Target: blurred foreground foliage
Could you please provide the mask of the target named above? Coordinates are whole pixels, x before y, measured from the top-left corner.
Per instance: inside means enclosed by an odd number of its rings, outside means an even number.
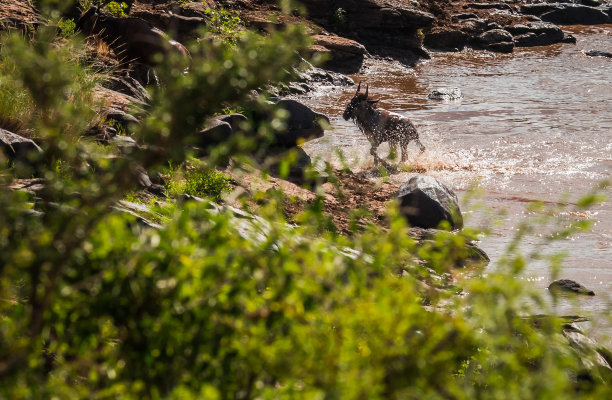
[[[222,104],[252,103],[251,90],[286,79],[296,51],[308,45],[303,30],[294,27],[264,38],[246,33],[234,45],[205,41],[191,45],[193,59],[187,75],[183,61],[171,58],[159,72],[162,85],[152,91],[152,101],[142,124],[133,127],[135,137],[151,145],[148,151],[121,157],[109,157],[108,150],[81,138],[97,107],[91,95],[93,73],[73,56],[80,44],[70,41],[59,47],[54,33],[41,27],[32,41],[16,35],[1,37],[0,84],[11,89],[0,97],[0,113],[18,121],[42,145],[43,153],[0,171],[0,399],[245,399],[256,398],[361,399],[520,399],[609,398],[608,377],[592,372],[584,385],[581,360],[561,335],[561,321],[551,318],[536,329],[527,317],[533,313],[528,304],[546,305],[517,278],[532,256],[522,256],[518,242],[531,227],[523,226],[498,270],[459,281],[461,287],[443,288],[416,257],[427,260],[447,272],[462,254],[463,239],[439,238],[446,246],[423,248],[407,235],[404,221],[391,211],[388,230],[372,225],[348,238],[330,232],[318,198],[299,219],[308,222],[296,227],[284,223],[281,199],[271,195],[253,222],[258,240],[244,235],[235,215],[194,201],[173,208],[160,230],[141,226],[133,216],[113,211],[112,206],[135,188],[128,172],[137,164],[153,170],[187,160],[187,141]],[[214,167],[215,159],[255,150],[259,136],[233,140],[216,149],[206,161]],[[35,196],[10,189],[17,173],[44,177],[45,188]],[[585,226],[562,227],[547,237],[560,239]],[[272,121],[253,128],[263,136],[280,123]],[[592,197],[579,206],[587,207],[596,199]]]

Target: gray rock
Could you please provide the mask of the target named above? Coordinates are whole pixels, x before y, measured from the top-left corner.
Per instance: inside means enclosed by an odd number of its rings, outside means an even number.
[[[146,104],[151,99],[150,95],[141,83],[135,79],[129,76],[114,76],[110,75],[102,84],[103,86],[109,89],[132,97]]]
[[[427,47],[433,49],[447,51],[460,51],[467,45],[469,36],[461,30],[450,28],[440,28],[431,31],[425,34],[423,44]]]
[[[583,5],[594,7],[598,7],[598,6],[602,5],[602,1],[600,0],[581,0],[577,2]]]
[[[456,268],[472,267],[477,266],[483,267],[489,264],[490,260],[488,256],[478,245],[471,241],[467,241],[465,244],[465,258],[456,261]],[[435,246],[437,245],[434,239],[437,234],[441,232],[448,234],[447,232],[431,228],[427,229],[415,227],[411,227],[408,231],[408,235],[416,240],[421,244],[425,243],[429,243]],[[459,233],[453,232],[452,234],[461,234]]]
[[[39,153],[42,153],[42,149],[32,140],[21,136],[0,128],[0,149],[8,159],[11,162],[19,161],[24,162],[30,162],[32,157]]]
[[[574,44],[577,42],[576,38],[572,35],[568,33],[564,33],[564,36],[562,40],[560,41],[563,43],[570,43]]]
[[[514,40],[512,34],[506,30],[502,29],[493,29],[483,33],[476,38],[474,44],[477,47],[487,50],[504,53],[509,53],[513,51],[514,45]]]
[[[137,223],[143,227],[148,228],[152,228],[158,230],[163,228],[162,226],[156,223],[145,217],[155,215],[150,208],[142,204],[131,202],[124,200],[120,200],[116,205],[111,208],[119,212],[131,215],[135,218]]]
[[[138,147],[137,143],[136,142],[133,138],[128,136],[116,135],[111,138],[109,142],[119,148],[134,148]]]
[[[334,72],[319,68],[314,66],[304,59],[300,59],[300,63],[306,66],[306,70],[299,70],[295,67],[293,71],[298,78],[299,82],[311,85],[314,83],[319,83],[336,86],[350,86],[354,85],[354,81],[349,77],[341,73]]]
[[[307,9],[311,18],[327,21],[326,27],[331,31],[341,31],[343,35],[364,45],[368,53],[383,57],[389,57],[408,65],[415,65],[419,60],[431,58],[427,52],[422,49],[421,40],[418,30],[429,28],[434,24],[436,17],[430,13],[419,9],[410,2],[405,1],[373,0],[306,0],[301,2]],[[342,17],[341,27],[334,21],[336,13],[340,8],[346,11]]]
[[[520,7],[520,12],[523,14],[533,15],[540,16],[545,13],[560,9],[562,8],[562,5],[555,3],[550,3],[542,2],[544,3],[526,4]]]
[[[489,24],[489,21],[479,18],[472,18],[459,21],[459,26],[462,31],[472,36],[476,36],[486,31]]]
[[[365,57],[368,53],[363,45],[353,40],[335,35],[314,35],[313,39],[315,43],[314,49],[316,53],[322,54],[327,56],[327,60],[324,65],[325,68],[339,73],[357,73],[361,69]]]
[[[578,24],[585,25],[604,24],[611,23],[612,20],[606,9],[574,4],[560,4],[554,9],[539,15],[545,21],[557,24],[570,25]]]
[[[593,291],[588,289],[582,285],[572,280],[566,279],[560,279],[562,280],[557,280],[551,283],[548,288],[551,293],[556,294],[570,293],[582,295],[594,296],[595,294]]]
[[[586,376],[577,376],[578,380],[582,379],[591,380],[595,377],[603,378],[604,376],[608,381],[612,376],[612,368],[608,361],[609,352],[603,348],[594,340],[583,333],[575,323],[563,324],[562,333],[571,347],[575,350],[580,362]]]
[[[204,128],[200,132],[196,144],[197,145],[205,149],[222,143],[228,140],[232,134],[232,127],[229,123],[217,118],[211,118],[206,123]]]
[[[512,10],[511,6],[505,3],[468,3],[467,6],[474,9],[488,9],[507,10]]]
[[[588,50],[590,51],[586,51],[584,54],[591,57],[605,57],[612,58],[612,53],[608,52],[601,51],[597,50]]]
[[[459,88],[436,88],[432,92],[428,94],[428,99],[435,100],[442,100],[446,101],[457,100],[461,99],[464,96]]]
[[[190,58],[188,50],[181,44],[171,39],[162,31],[143,19],[134,17],[120,17],[101,11],[98,7],[92,6],[82,14],[76,22],[76,29],[88,36],[94,35],[106,42],[121,60],[128,62],[137,60],[151,66],[156,65],[158,61],[158,54],[166,57],[174,55],[183,57],[186,61]]]
[[[248,120],[247,117],[242,114],[238,113],[232,113],[228,114],[220,115],[213,118],[227,123],[231,126],[232,131],[236,131],[240,130],[242,124]]]
[[[106,118],[111,119],[115,121],[125,127],[131,123],[138,124],[139,120],[132,115],[118,108],[110,107],[106,113]]]
[[[276,134],[275,139],[275,144],[288,148],[296,146],[303,142],[316,138],[322,137],[324,133],[322,122],[329,124],[329,119],[324,115],[315,112],[307,106],[295,100],[289,99],[281,99],[275,104],[280,108],[284,109],[290,113],[286,122],[287,127],[285,131]]]
[[[527,24],[517,24],[506,28],[507,31],[514,35],[514,40],[515,46],[520,47],[543,46],[564,41],[564,32],[557,26],[551,23],[539,22],[531,22]]]
[[[133,170],[132,173],[138,182],[142,187],[147,188],[151,186],[152,182],[146,170],[140,165],[136,165]]]
[[[455,21],[470,19],[477,19],[478,17],[478,15],[473,13],[462,13],[460,14],[455,14],[451,16],[451,18],[454,22]]]
[[[348,28],[359,27],[363,29],[369,29],[384,30],[401,28],[414,29],[424,28],[431,25],[435,20],[435,16],[427,12],[422,11],[415,8],[408,2],[394,2],[379,0],[337,0],[332,2],[327,0],[304,0],[300,2],[305,5],[308,10],[311,17],[320,18],[328,18],[339,8],[346,10],[346,17]]]
[[[430,228],[438,228],[442,221],[447,221],[450,225],[451,230],[463,228],[463,220],[456,194],[443,183],[432,177],[423,175],[419,175],[412,178],[406,183],[401,186],[398,194],[398,198],[400,202],[400,212],[413,227]]]

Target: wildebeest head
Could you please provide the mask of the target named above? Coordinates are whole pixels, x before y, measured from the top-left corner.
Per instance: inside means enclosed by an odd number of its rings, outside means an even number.
[[[343,118],[346,120],[353,119],[355,118],[355,111],[360,108],[375,104],[379,100],[373,100],[368,98],[369,85],[367,83],[365,93],[360,93],[361,81],[359,84],[356,93],[347,106],[343,114]]]

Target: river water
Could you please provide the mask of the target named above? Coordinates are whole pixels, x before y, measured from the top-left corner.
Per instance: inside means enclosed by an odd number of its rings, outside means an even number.
[[[441,180],[456,191],[464,201],[470,188],[477,186],[485,192],[480,198],[490,212],[501,215],[496,226],[474,204],[463,207],[467,226],[489,226],[493,232],[479,243],[492,259],[492,269],[514,236],[518,225],[534,214],[526,208],[533,199],[550,204],[562,200],[568,202],[570,211],[558,212],[558,219],[567,222],[573,218],[593,220],[594,226],[589,232],[576,234],[567,239],[544,246],[543,252],[567,252],[559,278],[573,279],[594,290],[598,296],[582,299],[579,304],[561,302],[558,313],[576,312],[576,305],[583,312],[604,312],[611,308],[612,268],[612,201],[597,205],[588,212],[571,211],[578,199],[604,180],[612,178],[612,59],[585,56],[582,51],[593,49],[612,52],[612,25],[592,27],[572,27],[570,32],[577,37],[577,44],[564,44],[542,47],[516,49],[514,54],[504,55],[469,50],[457,53],[433,53],[433,58],[412,69],[407,68],[390,61],[370,61],[363,73],[352,77],[369,84],[371,97],[380,100],[379,106],[409,117],[416,125],[427,151],[420,155],[415,144],[409,146],[410,154],[406,166],[416,167]],[[342,165],[335,151],[340,149],[352,171],[369,171],[373,165],[368,142],[353,124],[342,119],[341,114],[357,88],[330,88],[321,89],[302,101],[330,117],[332,128],[321,138],[304,144],[307,153],[337,166]],[[553,277],[546,261],[529,262],[525,279],[533,282],[536,289],[544,291]],[[438,87],[459,87],[465,96],[459,102],[440,102],[427,99],[427,94]],[[392,183],[406,182],[414,173],[400,172],[389,176]],[[543,229],[525,241],[526,248],[533,248],[541,239]],[[383,145],[378,149],[382,157],[389,149]]]

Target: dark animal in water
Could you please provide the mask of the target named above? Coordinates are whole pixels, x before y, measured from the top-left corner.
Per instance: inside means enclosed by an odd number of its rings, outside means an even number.
[[[101,12],[98,7],[92,6],[80,16],[76,25],[77,29],[86,35],[96,35],[109,45],[120,59],[130,62],[137,61],[151,66],[155,64],[156,56],[161,55],[167,56],[171,54],[177,54],[190,59],[188,50],[180,43],[171,39],[162,31],[143,19],[133,17],[123,18]]]
[[[426,149],[419,140],[419,136],[415,127],[409,119],[401,115],[377,108],[376,103],[379,101],[368,98],[368,91],[369,87],[367,85],[365,93],[360,93],[361,82],[360,82],[356,93],[348,105],[342,116],[346,120],[352,119],[358,127],[365,135],[371,145],[370,153],[374,156],[375,162],[378,163],[379,158],[377,154],[377,149],[380,144],[384,142],[388,142],[394,152],[398,143],[402,149],[401,162],[405,161],[407,153],[407,146],[411,141],[415,141],[420,148],[421,153]]]

